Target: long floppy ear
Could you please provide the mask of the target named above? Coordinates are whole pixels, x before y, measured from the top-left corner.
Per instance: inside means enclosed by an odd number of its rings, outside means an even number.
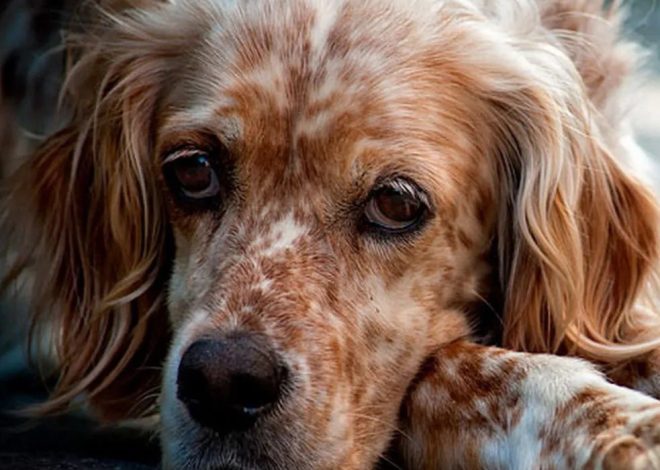
[[[627,60],[625,50],[613,47],[601,52],[601,62],[610,64],[611,69],[590,66],[589,53],[596,49],[598,36],[571,36],[567,25],[557,19],[569,18],[573,29],[595,19],[589,12],[576,12],[574,17],[554,10],[555,27],[563,31],[554,45],[524,51],[528,58],[527,81],[515,91],[494,100],[496,105],[507,118],[499,123],[501,202],[499,233],[500,276],[504,291],[504,345],[514,349],[548,352],[553,351],[577,353],[588,358],[612,364],[641,356],[660,347],[660,313],[649,298],[645,305],[645,295],[660,292],[655,286],[660,250],[658,240],[660,221],[658,205],[653,196],[621,166],[620,115],[608,112],[625,76],[609,80],[597,74],[626,74],[628,67],[616,68],[615,53]],[[579,4],[590,10],[589,2],[569,2],[574,7]],[[568,4],[560,0],[546,0],[546,4]],[[632,334],[643,326],[644,335]],[[611,36],[612,30],[605,29],[600,32]]]
[[[505,287],[504,306],[504,346],[519,350],[576,352],[593,360],[614,363],[637,357],[660,347],[660,318],[652,305],[644,307],[644,294],[651,293],[658,259],[658,208],[651,194],[622,169],[603,145],[596,129],[589,126],[574,127],[580,120],[562,125],[562,132],[557,132],[556,122],[543,120],[534,131],[540,134],[519,148],[518,162],[507,164],[509,194],[503,196],[507,202],[499,232],[502,283]],[[642,337],[631,337],[631,333],[646,323],[647,329]]]
[[[163,87],[171,75],[176,57],[183,49],[181,31],[170,24],[150,23],[149,11],[107,16],[103,25],[71,40],[75,59],[67,80],[68,97],[73,116],[69,125],[43,143],[12,178],[4,222],[13,236],[11,250],[30,265],[35,300],[32,336],[36,343],[49,334],[55,347],[59,378],[50,400],[36,411],[57,412],[68,408],[74,399],[84,395],[102,418],[110,420],[143,414],[153,404],[169,335],[163,299],[171,255],[153,152],[154,117]]]

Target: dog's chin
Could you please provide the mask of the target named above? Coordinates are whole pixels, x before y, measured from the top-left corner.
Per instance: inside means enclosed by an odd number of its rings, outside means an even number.
[[[167,470],[189,469],[196,470],[239,470],[278,469],[298,467],[296,464],[259,451],[259,442],[248,436],[233,435],[223,436],[201,429],[193,433],[183,434],[176,436],[163,436],[163,446],[162,467]]]
[[[277,442],[269,442],[267,447],[261,444],[265,438],[257,432],[247,433],[243,432],[231,433],[222,435],[211,430],[196,425],[184,416],[180,416],[174,428],[165,420],[162,436],[162,464],[164,469],[171,470],[185,469],[198,470],[245,470],[290,468],[291,462],[277,456],[281,453],[276,451]]]
[[[289,425],[283,425],[279,419],[264,419],[250,430],[224,433],[219,433],[208,428],[201,426],[191,419],[185,408],[177,403],[172,407],[161,410],[161,421],[162,465],[165,470],[189,469],[194,470],[274,470],[295,468],[303,470],[319,467],[313,463],[324,462],[326,459],[314,454],[313,449],[306,440],[306,433],[293,423]]]

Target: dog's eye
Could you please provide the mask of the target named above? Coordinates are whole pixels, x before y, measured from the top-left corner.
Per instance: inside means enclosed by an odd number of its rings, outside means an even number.
[[[396,180],[379,187],[373,191],[365,207],[364,215],[367,222],[370,226],[386,231],[396,233],[406,232],[417,227],[424,218],[427,212],[427,206],[416,187],[404,180]]]
[[[164,163],[165,174],[169,184],[175,189],[188,199],[199,200],[212,198],[218,195],[220,191],[220,185],[218,176],[209,154],[201,151],[193,150],[183,150],[172,154],[167,157]]]

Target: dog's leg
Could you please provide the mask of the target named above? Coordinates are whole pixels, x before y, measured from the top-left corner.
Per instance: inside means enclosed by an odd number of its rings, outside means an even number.
[[[549,355],[520,353],[459,341],[442,348],[426,363],[417,381],[413,384],[402,409],[400,449],[406,468],[444,469],[459,468],[517,469],[586,468],[621,469],[625,468],[644,469],[660,468],[660,402],[635,391],[611,384],[589,364],[577,359]]]

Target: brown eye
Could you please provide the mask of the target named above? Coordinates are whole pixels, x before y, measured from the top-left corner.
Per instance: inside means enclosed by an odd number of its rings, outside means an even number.
[[[212,164],[210,156],[205,152],[187,150],[174,153],[167,158],[164,164],[166,176],[171,187],[179,192],[188,199],[198,200],[211,198],[218,195],[220,191],[220,186],[218,176],[215,169]]]
[[[365,218],[370,225],[392,232],[404,232],[416,228],[427,213],[427,207],[417,189],[407,181],[396,180],[381,187],[373,192],[365,208]]]

